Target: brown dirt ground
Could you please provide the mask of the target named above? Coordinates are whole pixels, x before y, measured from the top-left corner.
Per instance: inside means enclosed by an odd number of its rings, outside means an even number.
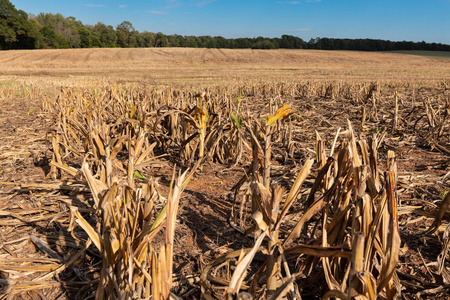
[[[48,163],[51,158],[46,137],[50,122],[40,116],[38,103],[15,98],[14,101],[1,99],[0,126],[0,212],[12,212],[24,209],[42,208],[52,211],[52,194],[36,192],[39,196],[34,195],[33,189],[26,189],[28,184],[39,183],[52,183],[51,179],[46,177],[50,168]],[[198,274],[204,264],[202,255],[206,253],[209,258],[219,254],[221,245],[239,249],[244,243],[241,236],[227,225],[231,207],[227,201],[227,196],[230,189],[242,176],[243,172],[237,168],[226,172],[220,172],[224,168],[212,163],[204,167],[204,171],[195,176],[185,191],[180,201],[179,220],[175,238],[174,273],[183,276]],[[46,256],[30,240],[30,234],[38,234],[42,236],[62,236],[68,242],[74,241],[70,237],[65,224],[59,223],[51,218],[59,215],[49,213],[50,217],[42,221],[26,223],[14,218],[0,218],[0,262],[9,255],[16,258],[32,258],[38,260]],[[79,271],[64,272],[55,278],[53,285],[40,290],[35,290],[36,294],[28,293],[20,293],[19,299],[34,299],[37,295],[50,299],[84,299],[78,294],[80,285],[86,287],[89,281],[96,278],[96,274],[87,277],[83,274],[90,268],[89,262],[93,260],[88,250],[83,259],[89,263],[79,263]],[[155,169],[155,177],[159,180],[161,193],[166,197],[173,170],[168,164],[167,168]],[[13,294],[18,291],[4,282],[0,283],[1,291]],[[56,243],[55,248],[62,256],[69,247]],[[1,279],[13,279],[9,273],[0,271]],[[77,283],[66,282],[66,280],[74,281],[72,272],[78,273]],[[67,217],[67,210],[63,208],[58,217]],[[70,251],[63,257],[68,257],[74,253]],[[33,280],[37,276],[31,275],[28,280]],[[32,217],[33,212],[23,218]],[[48,243],[55,242],[49,238]]]
[[[374,54],[370,57],[362,53],[306,51],[257,51],[201,50],[194,52],[190,49],[90,49],[84,50],[9,51],[0,53],[0,80],[37,81],[56,80],[62,84],[88,81],[93,78],[116,82],[120,80],[164,82],[194,78],[195,82],[243,79],[250,73],[252,78],[263,76],[285,78],[307,78],[321,80],[340,73],[349,80],[364,79],[368,72],[378,78],[401,80],[406,77],[412,80],[435,80],[449,77],[450,60],[407,56],[407,59],[393,54]],[[37,182],[52,182],[46,175],[49,169],[48,163],[51,158],[46,138],[51,121],[47,116],[40,115],[39,102],[17,97],[0,98],[0,183],[0,213],[29,209],[30,213],[20,217],[0,217],[0,272],[2,291],[12,294],[16,292],[14,286],[7,286],[8,279],[19,274],[1,272],[1,265],[7,257],[40,259],[47,257],[30,241],[29,234],[34,233],[44,236],[62,236],[66,238],[65,243],[74,242],[67,230],[67,224],[58,222],[58,218],[69,214],[63,203],[57,211],[50,202],[54,194],[50,191],[43,196],[24,186]],[[239,180],[243,173],[239,166],[224,173],[221,166],[211,163],[193,179],[182,197],[176,236],[175,263],[175,273],[182,275],[198,274],[207,261],[220,254],[226,248],[238,249],[248,242],[227,223],[231,208],[228,198],[229,189]],[[400,221],[407,225],[402,227],[402,252],[398,269],[400,278],[405,287],[403,294],[404,299],[424,299],[431,297],[438,299],[450,299],[450,294],[438,286],[448,287],[436,275],[435,270],[429,271],[442,247],[436,235],[420,235],[432,222],[431,216],[436,207],[430,206],[411,214],[402,214],[400,206]],[[412,182],[407,179],[421,177],[426,183],[419,189],[400,188],[400,199],[402,204],[415,205],[420,199],[438,204],[442,191],[437,183],[450,169],[448,156],[428,148],[420,148],[397,139],[390,139],[384,146],[381,152],[394,148],[399,159],[399,174],[407,184]],[[88,250],[74,267],[59,274],[44,288],[20,295],[25,299],[75,299],[81,295],[86,295],[95,280],[96,261],[93,253]],[[155,171],[163,193],[167,193],[173,167],[169,166]],[[49,210],[45,219],[26,223],[22,219],[33,219],[33,208],[43,208]],[[175,291],[185,294],[186,299],[199,298],[199,291],[195,283],[190,290],[180,289]],[[68,257],[74,254],[69,246],[55,242],[58,254]],[[395,68],[387,69],[386,65],[374,66],[388,59],[398,60]],[[313,148],[313,133],[305,134],[305,142]],[[324,116],[328,115],[327,107],[318,105],[315,109]],[[67,199],[74,201],[84,201],[82,197],[66,193]],[[109,62],[110,66],[100,69],[93,61]],[[340,116],[332,116],[327,120],[337,127]],[[180,64],[186,64],[187,72],[174,68]],[[336,62],[336,67],[325,66],[330,62]],[[219,64],[227,65],[216,73]],[[436,77],[428,77],[431,72],[437,73]],[[417,276],[414,280],[407,276]]]
[[[205,169],[194,177],[184,193],[180,203],[179,220],[175,240],[175,273],[184,276],[198,274],[204,264],[228,249],[237,249],[252,245],[244,239],[242,235],[230,227],[227,220],[231,210],[228,195],[231,188],[243,175],[243,171],[238,167],[223,173],[223,167],[210,162]],[[15,101],[3,100],[1,104],[4,109],[0,113],[0,136],[1,144],[0,161],[1,165],[0,181],[24,184],[31,184],[35,182],[52,182],[44,176],[49,170],[48,162],[51,157],[47,151],[48,146],[45,137],[50,122],[38,114],[39,106],[34,102],[17,99]],[[410,223],[402,229],[402,246],[405,252],[399,264],[400,279],[408,279],[407,275],[413,274],[428,284],[431,278],[428,274],[423,262],[434,263],[441,250],[441,245],[436,237],[419,235],[431,225],[432,219],[429,218]],[[53,236],[57,235],[68,236],[64,224],[47,220],[28,224],[17,223],[9,226],[3,218],[0,234],[3,256],[8,254],[14,257],[39,258],[45,257],[28,238],[31,233]],[[450,170],[448,157],[439,153],[411,146],[386,145],[384,150],[395,148],[399,159],[399,175],[404,177],[422,175],[430,184]],[[54,286],[37,292],[49,299],[77,299],[80,285],[86,287],[90,280],[95,279],[95,274],[86,276],[95,261],[94,257],[88,252],[79,264],[79,274],[77,282],[71,285],[75,271],[63,272],[54,282]],[[50,197],[35,196],[32,192],[19,188],[15,185],[0,185],[0,206],[2,211],[13,211],[25,208],[46,207],[51,211]],[[400,193],[400,200],[406,204],[412,204],[408,199],[436,200],[438,191],[432,184],[425,186],[423,195],[416,195],[417,191]],[[168,187],[172,174],[172,169],[168,164],[167,168],[155,169],[155,176],[161,185],[161,192],[167,195]],[[419,297],[414,292],[426,291],[436,288],[439,283],[417,287],[408,285],[402,295],[407,299],[427,298],[426,293]],[[429,207],[430,213],[419,209],[417,214],[402,215],[400,206],[400,221],[404,223],[419,218],[424,214],[429,217],[434,208]],[[188,292],[186,299],[199,298],[199,291],[194,287],[190,290],[179,289],[183,292]],[[449,294],[431,291],[437,295],[437,299],[447,299]],[[62,255],[67,248],[63,246],[55,247]],[[33,296],[21,294],[25,299]]]

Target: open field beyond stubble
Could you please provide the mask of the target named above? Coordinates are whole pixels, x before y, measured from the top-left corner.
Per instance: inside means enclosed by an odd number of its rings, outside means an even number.
[[[443,58],[431,58],[416,56],[407,56],[400,54],[352,52],[347,51],[283,50],[268,51],[264,50],[249,50],[174,48],[148,48],[144,49],[80,49],[58,50],[4,51],[0,56],[0,77],[13,79],[24,78],[61,81],[68,84],[84,81],[88,82],[106,80],[112,83],[136,82],[153,83],[168,83],[223,84],[223,81],[236,80],[309,80],[336,81],[360,80],[369,81],[410,80],[432,81],[449,78],[450,60]]]
[[[111,49],[0,51],[0,294],[21,299],[162,299],[171,296],[186,299],[251,299],[315,299],[328,298],[393,299],[450,298],[450,226],[450,59],[399,54],[301,50],[250,50],[153,48],[149,49]]]

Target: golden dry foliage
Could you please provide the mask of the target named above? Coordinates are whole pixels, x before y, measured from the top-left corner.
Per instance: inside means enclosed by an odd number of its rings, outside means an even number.
[[[322,82],[308,81],[274,82],[249,81],[205,88],[201,92],[169,86],[130,85],[120,86],[98,85],[92,89],[62,88],[55,98],[44,98],[41,107],[46,116],[51,116],[53,124],[48,137],[51,150],[50,176],[55,182],[48,184],[22,184],[21,189],[66,189],[72,193],[89,191],[91,198],[89,210],[70,206],[70,230],[75,231],[81,227],[89,237],[87,245],[76,253],[78,257],[93,243],[101,260],[96,299],[167,299],[171,294],[173,275],[173,247],[179,199],[190,178],[208,162],[219,163],[225,170],[238,166],[245,167],[245,174],[233,189],[231,226],[252,241],[250,247],[227,252],[204,265],[198,280],[203,298],[247,299],[253,297],[272,299],[300,299],[307,286],[316,285],[325,298],[391,299],[400,296],[401,286],[396,270],[400,249],[397,186],[401,184],[405,191],[407,184],[399,179],[394,152],[383,150],[386,159],[385,168],[380,164],[380,147],[387,134],[395,141],[407,133],[414,132],[414,138],[403,143],[414,143],[446,154],[450,153],[450,107],[448,81],[436,82],[437,97],[426,93],[416,100],[416,83],[397,83],[392,86],[378,82]],[[167,158],[176,158],[178,167],[192,170],[174,175],[167,199],[161,196],[157,182],[150,177],[155,168],[167,167]],[[333,139],[322,138],[324,132],[329,134],[344,123],[343,112],[350,103],[358,112],[348,110],[359,130],[360,138],[348,121],[348,131],[338,130]],[[438,231],[448,209],[448,192],[440,204],[429,232]],[[46,261],[44,281],[70,266],[72,260],[61,266],[54,261]],[[449,229],[443,237],[443,248],[438,260],[440,274],[446,279],[445,261],[449,245]],[[54,255],[49,247],[34,236],[33,241],[42,252]],[[6,98],[15,91],[11,88],[3,91]],[[154,240],[157,234],[164,236],[164,242]],[[320,106],[323,116],[312,113]],[[15,270],[11,263],[5,264],[6,269]],[[20,221],[21,216],[4,212]],[[401,147],[388,145],[387,149],[395,149]]]
[[[69,105],[62,101],[55,104],[60,106],[57,128],[52,140],[53,154],[51,175],[55,177],[62,177],[61,170],[75,177],[82,175],[89,187],[93,198],[94,218],[97,222],[94,227],[83,217],[76,207],[71,207],[71,232],[75,222],[84,229],[100,253],[102,264],[96,299],[168,299],[172,283],[173,248],[175,224],[180,196],[198,165],[187,175],[187,171],[175,178],[175,172],[167,201],[162,198],[151,178],[145,179],[141,174],[142,170],[158,161],[153,152],[156,142],[150,144],[148,131],[152,128],[145,112],[146,107],[136,105],[124,92],[120,93],[115,89],[109,92],[115,94],[115,104],[111,107],[111,102],[103,103],[95,89],[93,99],[87,100],[84,96],[80,96]],[[64,152],[83,157],[82,169],[77,169],[66,164],[61,156]],[[158,248],[153,239],[164,226],[165,228],[165,242]]]
[[[364,139],[357,141],[350,125],[346,139],[342,142],[341,149],[327,159],[321,167],[319,163],[326,155],[320,137],[317,138],[318,150],[316,159],[318,172],[308,193],[301,193],[302,186],[311,171],[313,160],[307,160],[288,194],[278,185],[265,187],[257,173],[249,177],[248,193],[249,197],[242,200],[240,213],[247,213],[243,207],[247,198],[251,203],[251,217],[255,224],[249,228],[242,228],[243,232],[254,235],[255,241],[254,247],[236,252],[226,253],[208,265],[203,272],[202,277],[203,294],[212,299],[213,293],[212,282],[219,282],[212,278],[211,272],[217,273],[226,261],[238,258],[233,275],[230,279],[227,291],[228,299],[237,299],[240,290],[247,290],[250,295],[257,297],[264,295],[268,299],[281,299],[288,295],[290,299],[301,298],[301,293],[306,284],[317,284],[321,278],[325,279],[329,291],[324,295],[324,299],[334,298],[349,299],[376,299],[380,297],[390,299],[398,297],[401,291],[401,285],[394,271],[398,261],[400,242],[398,222],[396,185],[397,177],[396,163],[394,153],[389,151],[386,171],[383,175],[379,173],[377,150],[379,146],[377,134],[373,136],[368,142]],[[261,252],[264,258],[263,262],[250,267],[257,252]],[[291,209],[295,202],[302,208],[295,210]],[[288,264],[293,260],[297,262],[295,266]],[[264,172],[265,164],[259,167]]]
[[[72,219],[85,230],[102,256],[102,265],[99,282],[96,294],[96,299],[146,299],[150,297],[154,299],[169,299],[172,282],[172,275],[174,228],[180,196],[189,179],[186,172],[173,181],[169,197],[162,208],[158,193],[152,181],[146,183],[134,188],[129,185],[128,178],[116,180],[107,188],[103,190],[101,185],[95,180],[90,172],[89,168],[86,163],[83,167],[83,171],[93,194],[97,193],[100,202],[96,205],[96,214],[98,222],[96,228],[91,226],[75,207],[71,208]],[[165,243],[158,248],[153,240],[157,233],[165,226]]]

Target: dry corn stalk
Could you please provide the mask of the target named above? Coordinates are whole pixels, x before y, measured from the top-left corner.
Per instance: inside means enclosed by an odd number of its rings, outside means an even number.
[[[308,175],[313,163],[312,159],[307,161],[287,196],[284,196],[283,189],[277,186],[266,187],[255,177],[250,181],[252,205],[251,213],[255,225],[246,229],[246,234],[254,233],[258,240],[253,249],[245,249],[246,257],[258,249],[265,257],[264,263],[251,274],[247,274],[248,281],[243,281],[241,286],[250,286],[249,293],[256,297],[264,295],[269,299],[288,293],[293,298],[304,288],[300,276],[312,277],[317,281],[322,273],[329,290],[323,298],[337,297],[344,299],[359,297],[374,299],[381,297],[394,298],[400,294],[400,285],[395,273],[400,243],[397,218],[396,171],[395,155],[389,152],[387,170],[384,175],[384,183],[379,182],[376,135],[368,145],[363,139],[358,143],[350,126],[347,139],[342,144],[341,149],[333,157],[329,157],[319,170],[312,187],[306,198],[302,197],[300,192],[302,184]],[[203,289],[205,293],[211,293],[211,284],[205,279],[212,275],[209,272],[225,260],[233,257],[232,252],[212,262],[203,273]],[[317,158],[324,161],[325,151],[322,141],[318,137]],[[287,256],[297,255],[294,278],[291,272],[293,266],[289,266]],[[236,297],[240,290],[230,280],[229,295]],[[238,263],[232,278],[244,278],[244,274]],[[267,239],[259,244],[261,233],[267,235]],[[293,205],[299,206],[303,208],[296,211],[291,209]],[[322,265],[319,274],[313,271]],[[304,242],[317,240],[312,244]],[[265,272],[265,280],[261,280]],[[292,220],[296,220],[292,226]]]
[[[151,180],[140,187],[131,186],[127,177],[113,182],[109,188],[105,189],[95,180],[86,164],[84,164],[83,171],[93,194],[97,194],[99,200],[97,211],[98,224],[95,229],[73,206],[71,210],[73,220],[84,229],[100,252],[102,259],[102,265],[96,299],[146,299],[150,297],[154,299],[168,299],[172,284],[173,244],[175,223],[180,195],[187,184],[192,172],[188,176],[186,171],[173,180],[167,203],[162,209],[158,209],[159,194]],[[157,252],[153,239],[165,225],[165,242]]]

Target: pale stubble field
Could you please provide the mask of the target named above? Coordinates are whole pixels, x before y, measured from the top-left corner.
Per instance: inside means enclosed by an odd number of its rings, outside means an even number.
[[[254,80],[259,81],[316,80],[325,81],[418,81],[426,82],[449,79],[450,75],[450,60],[445,58],[435,58],[385,53],[337,51],[297,50],[205,49],[173,48],[118,49],[110,49],[31,50],[4,51],[0,53],[0,80],[25,79],[60,82],[64,83],[105,81],[112,82],[140,82],[153,84],[168,83],[220,84],[235,80],[242,81]]]

